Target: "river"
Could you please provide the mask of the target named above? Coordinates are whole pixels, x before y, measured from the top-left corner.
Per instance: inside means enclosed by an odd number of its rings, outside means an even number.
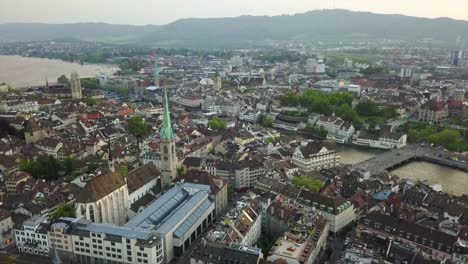
[[[459,195],[464,194],[468,194],[468,173],[463,171],[450,168],[427,162],[415,161],[391,171],[391,174],[399,176],[402,179],[406,179],[414,181],[425,180],[427,184],[433,185],[434,184],[441,184],[443,191]],[[358,163],[373,157],[383,152],[382,150],[369,149],[360,147],[338,145],[338,148],[341,153],[341,162],[347,164],[353,164]]]
[[[117,69],[117,67],[112,65],[104,65],[86,64],[82,65],[78,63],[73,63],[52,59],[36,58],[16,56],[9,56],[0,55],[0,83],[4,82],[14,87],[25,87],[45,84],[46,77],[50,83],[56,82],[57,78],[63,74],[69,76],[74,71],[78,72],[80,77],[93,77],[99,74],[113,74]]]

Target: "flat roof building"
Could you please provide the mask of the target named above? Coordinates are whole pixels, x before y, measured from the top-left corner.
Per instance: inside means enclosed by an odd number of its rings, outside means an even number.
[[[175,256],[182,256],[185,251],[202,235],[213,222],[215,218],[215,204],[210,197],[210,186],[190,183],[176,183],[176,185],[151,204],[127,223],[125,227],[147,230],[152,230],[163,238],[165,253],[165,262],[167,263]]]

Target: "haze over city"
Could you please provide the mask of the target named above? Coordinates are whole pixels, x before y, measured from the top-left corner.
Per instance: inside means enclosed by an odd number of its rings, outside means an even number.
[[[468,264],[468,0],[43,0],[0,0],[0,264],[324,264]]]
[[[286,1],[258,0],[197,0],[193,1],[181,0],[164,1],[160,0],[140,0],[136,1],[124,0],[31,0],[1,0],[0,5],[0,23],[25,22],[60,23],[93,22],[101,22],[117,24],[132,24],[136,25],[153,24],[166,24],[182,18],[195,18],[232,17],[243,15],[265,15],[270,16],[275,15],[300,13],[312,10],[337,8],[358,11],[366,11],[387,14],[400,14],[412,16],[433,18],[438,17],[447,17],[464,20],[468,20],[468,1],[462,0],[410,0],[328,0],[324,1],[318,0],[290,0]]]

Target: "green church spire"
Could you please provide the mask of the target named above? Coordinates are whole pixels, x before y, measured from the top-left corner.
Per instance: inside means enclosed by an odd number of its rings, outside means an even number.
[[[163,103],[163,125],[160,131],[160,139],[163,140],[171,141],[174,137],[174,136],[171,123],[169,109],[168,103],[167,92],[166,88],[164,86]]]

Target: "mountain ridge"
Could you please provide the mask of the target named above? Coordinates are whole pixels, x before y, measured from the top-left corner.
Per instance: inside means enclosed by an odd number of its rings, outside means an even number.
[[[0,24],[0,41],[22,41],[47,40],[71,37],[88,41],[97,41],[126,44],[133,43],[149,46],[205,47],[210,46],[241,46],[273,40],[283,41],[300,40],[309,41],[336,40],[352,38],[365,40],[370,39],[394,39],[414,41],[426,38],[432,38],[440,42],[453,43],[458,35],[468,36],[468,21],[444,17],[436,18],[424,18],[395,14],[378,14],[360,11],[351,11],[340,9],[330,9],[326,10],[315,10],[290,15],[268,16],[262,16],[244,15],[235,17],[215,18],[188,18],[180,19],[165,25],[140,25],[110,24],[99,22],[89,22],[61,24],[35,23],[14,23]]]

